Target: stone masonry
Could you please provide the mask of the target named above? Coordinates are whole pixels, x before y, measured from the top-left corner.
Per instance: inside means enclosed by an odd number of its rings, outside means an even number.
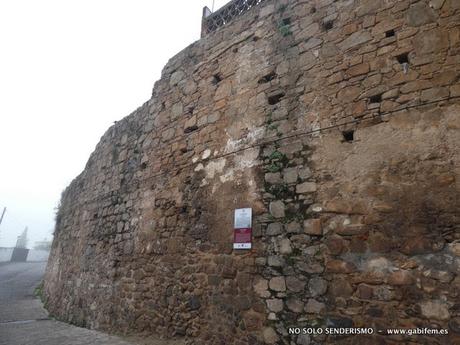
[[[64,191],[56,221],[55,237],[45,279],[44,293],[49,311],[58,318],[82,326],[119,333],[155,334],[168,338],[184,338],[187,344],[460,344],[460,0],[266,0],[182,51],[168,62],[153,90],[152,98],[105,133],[81,174]],[[254,215],[253,250],[233,251],[233,209],[252,206]],[[289,327],[373,327],[377,334],[354,336],[290,335]],[[409,336],[378,334],[377,330],[418,327],[448,329],[448,336]]]

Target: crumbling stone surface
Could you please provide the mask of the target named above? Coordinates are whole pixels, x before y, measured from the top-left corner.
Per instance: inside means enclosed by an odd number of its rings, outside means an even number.
[[[63,193],[44,288],[48,309],[58,318],[84,326],[117,332],[155,334],[170,338],[184,338],[188,344],[383,344],[432,343],[434,338],[422,335],[409,338],[381,336],[337,337],[289,334],[289,327],[319,327],[428,328],[449,328],[449,335],[435,338],[439,345],[460,342],[459,290],[460,286],[460,150],[460,8],[456,0],[265,1],[189,47],[170,60],[154,88],[152,98],[132,114],[108,129],[82,172]],[[253,207],[253,250],[232,251],[234,208]]]

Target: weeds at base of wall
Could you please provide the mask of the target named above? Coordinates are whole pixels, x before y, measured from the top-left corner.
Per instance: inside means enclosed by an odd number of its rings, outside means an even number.
[[[37,286],[34,290],[34,296],[38,298],[44,305],[45,303],[45,301],[43,293],[44,281],[42,280]]]

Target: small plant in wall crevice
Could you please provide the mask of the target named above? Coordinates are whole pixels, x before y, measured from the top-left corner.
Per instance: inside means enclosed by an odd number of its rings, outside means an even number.
[[[283,35],[281,36],[286,37],[292,34],[290,22],[291,21],[281,20],[278,26],[279,32]]]

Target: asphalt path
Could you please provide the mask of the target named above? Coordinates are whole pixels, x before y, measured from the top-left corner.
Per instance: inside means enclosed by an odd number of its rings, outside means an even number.
[[[45,271],[46,263],[42,262],[32,262],[28,263],[0,263],[0,345],[106,345],[136,345],[141,343],[129,341],[97,331],[85,329],[50,319],[47,312],[43,307],[40,301],[34,294],[35,288],[39,285]]]

